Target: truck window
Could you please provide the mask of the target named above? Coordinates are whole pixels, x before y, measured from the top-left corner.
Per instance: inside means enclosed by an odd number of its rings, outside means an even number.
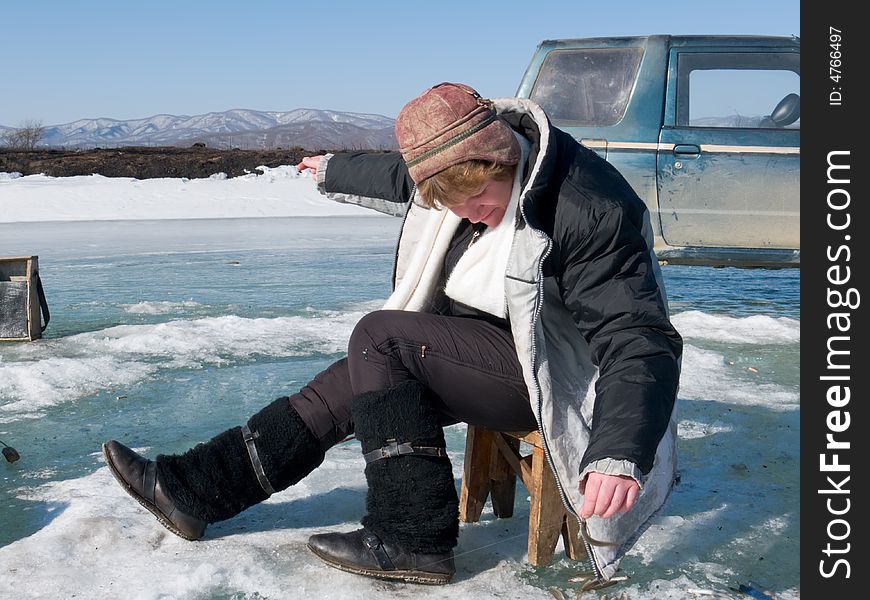
[[[727,128],[800,129],[799,107],[800,95],[799,55],[792,53],[681,53],[678,60],[677,103],[677,126]]]
[[[643,48],[601,48],[597,49],[553,50],[545,58],[529,97],[540,105],[555,124],[570,126],[609,126],[618,123],[623,117],[630,97],[643,53]]]

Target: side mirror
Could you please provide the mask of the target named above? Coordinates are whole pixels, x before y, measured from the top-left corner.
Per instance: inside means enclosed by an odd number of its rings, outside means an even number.
[[[792,124],[800,118],[800,96],[795,93],[790,93],[783,98],[776,106],[769,117],[775,127],[785,127]]]

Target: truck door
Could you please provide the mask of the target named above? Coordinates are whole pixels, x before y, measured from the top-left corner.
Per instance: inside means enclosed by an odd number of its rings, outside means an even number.
[[[743,49],[702,49],[672,48],[669,55],[669,70],[664,123],[657,150],[657,188],[663,239],[672,246],[739,247],[748,248],[799,248],[800,71],[799,66],[799,49],[772,50],[768,47]]]

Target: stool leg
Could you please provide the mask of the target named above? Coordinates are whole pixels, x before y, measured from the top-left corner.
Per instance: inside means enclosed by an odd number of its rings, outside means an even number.
[[[567,514],[562,527],[562,535],[567,557],[572,560],[583,561],[588,559],[586,548],[581,539],[578,520],[573,515]]]
[[[485,503],[491,489],[490,466],[494,443],[492,437],[492,432],[469,425],[467,429],[467,433],[463,476],[460,494],[459,515],[460,522],[475,522],[479,521]]]
[[[502,453],[497,444],[493,443],[490,468],[491,490],[491,497],[494,513],[499,518],[507,518],[513,515],[516,487],[516,474]],[[519,453],[520,440],[502,437],[509,447]],[[493,435],[502,435],[496,431]]]
[[[542,448],[534,447],[533,451],[532,472],[531,506],[530,511],[528,547],[529,562],[536,566],[544,566],[552,560],[565,516],[565,510],[559,495],[554,476],[548,465]]]

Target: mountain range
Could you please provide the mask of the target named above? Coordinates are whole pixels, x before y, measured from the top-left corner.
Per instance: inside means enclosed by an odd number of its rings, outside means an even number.
[[[119,120],[106,118],[82,119],[66,124],[46,126],[40,146],[75,148],[135,146],[184,146],[199,142],[214,148],[262,149],[300,147],[307,149],[397,149],[394,131],[394,119],[379,115],[314,109],[298,109],[287,112],[235,109],[192,116],[158,115],[143,119]],[[0,126],[0,138],[4,132],[14,128]]]

